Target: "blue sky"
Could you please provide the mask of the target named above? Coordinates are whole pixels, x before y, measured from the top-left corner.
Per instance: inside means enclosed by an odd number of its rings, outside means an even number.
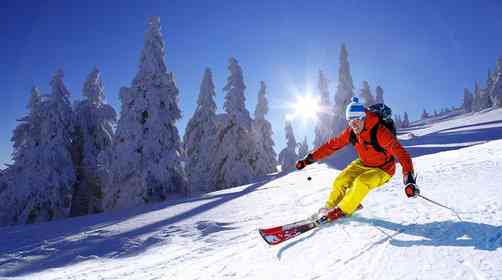
[[[331,93],[335,92],[340,46],[344,42],[348,49],[352,75],[357,93],[363,80],[368,80],[372,91],[378,85],[383,86],[385,101],[398,113],[408,112],[412,119],[416,119],[423,108],[439,108],[460,104],[464,87],[473,88],[476,79],[485,84],[488,69],[494,69],[496,58],[502,56],[502,38],[500,31],[502,24],[502,1],[204,1],[2,1],[0,12],[0,34],[2,38],[0,72],[2,88],[0,139],[0,164],[9,162],[12,149],[10,139],[17,119],[25,115],[30,89],[34,85],[39,86],[43,93],[49,93],[49,82],[56,69],[62,68],[65,73],[65,82],[72,94],[72,100],[80,99],[83,82],[93,67],[97,65],[102,72],[107,100],[119,111],[118,91],[121,86],[129,86],[136,72],[148,17],[152,15],[160,15],[166,46],[166,62],[170,71],[174,72],[180,92],[180,105],[184,118],[177,124],[181,135],[194,110],[204,67],[212,67],[217,93],[218,110],[222,111],[223,87],[228,75],[227,66],[228,58],[233,56],[237,58],[244,72],[248,110],[253,114],[260,80],[265,80],[268,86],[270,109],[269,118],[274,129],[277,153],[285,146],[284,131],[284,117],[291,111],[284,108],[285,103],[294,101],[296,94],[315,87],[319,68],[324,70],[331,81]],[[298,142],[307,136],[310,144],[313,140],[312,123],[300,121],[293,123]]]

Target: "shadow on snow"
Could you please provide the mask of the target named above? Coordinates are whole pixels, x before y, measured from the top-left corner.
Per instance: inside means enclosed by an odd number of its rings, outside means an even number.
[[[399,247],[424,246],[437,246],[471,247],[480,250],[492,251],[502,247],[502,226],[496,226],[482,223],[468,222],[465,221],[461,222],[445,221],[422,224],[413,224],[405,225],[379,219],[370,219],[362,217],[353,217],[353,221],[370,224],[377,227],[423,238],[419,240],[407,240],[399,239],[394,237],[390,240],[390,244]]]
[[[90,259],[99,258],[113,258],[128,257],[140,254],[149,248],[156,245],[171,235],[183,235],[183,230],[174,224],[219,206],[230,201],[255,191],[270,181],[278,178],[286,174],[277,174],[263,177],[261,181],[254,183],[239,191],[226,193],[208,197],[190,198],[181,202],[177,201],[158,203],[154,205],[147,205],[133,209],[99,214],[62,220],[39,224],[0,228],[0,267],[4,266],[0,276],[15,277],[42,271],[51,268],[62,267]],[[126,231],[115,233],[105,228],[148,212],[167,208],[179,203],[209,200],[210,201],[189,210],[156,222]],[[229,222],[199,221],[194,225],[201,238],[217,232],[235,229]],[[49,228],[48,224],[53,224]]]

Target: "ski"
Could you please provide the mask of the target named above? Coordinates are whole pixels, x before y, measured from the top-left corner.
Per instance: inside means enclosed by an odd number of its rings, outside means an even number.
[[[285,225],[262,229],[257,229],[264,240],[264,241],[270,245],[276,245],[300,235],[320,226],[330,223],[334,221],[329,219],[325,216],[320,218],[315,214],[311,216],[311,217]],[[360,204],[356,210],[356,211],[361,209],[364,207]]]
[[[259,232],[263,239],[270,245],[276,245],[290,239],[295,237],[303,233],[310,231],[318,226],[315,221],[310,218],[284,225],[265,229],[259,229]]]

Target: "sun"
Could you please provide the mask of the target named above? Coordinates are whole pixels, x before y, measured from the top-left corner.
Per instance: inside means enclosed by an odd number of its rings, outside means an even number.
[[[291,114],[289,114],[285,117],[290,121],[297,118],[302,120],[306,122],[309,121],[317,121],[317,115],[320,110],[319,100],[317,96],[312,96],[311,94],[307,94],[303,96],[296,96],[296,102],[291,104],[288,107],[292,108],[295,111]]]

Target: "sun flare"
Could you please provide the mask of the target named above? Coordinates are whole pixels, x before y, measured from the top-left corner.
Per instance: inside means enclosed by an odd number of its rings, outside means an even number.
[[[309,94],[303,96],[296,96],[296,102],[290,106],[294,111],[293,113],[286,116],[286,119],[291,120],[299,118],[304,121],[314,120],[313,121],[317,120],[317,115],[320,110],[320,107],[318,98]]]

